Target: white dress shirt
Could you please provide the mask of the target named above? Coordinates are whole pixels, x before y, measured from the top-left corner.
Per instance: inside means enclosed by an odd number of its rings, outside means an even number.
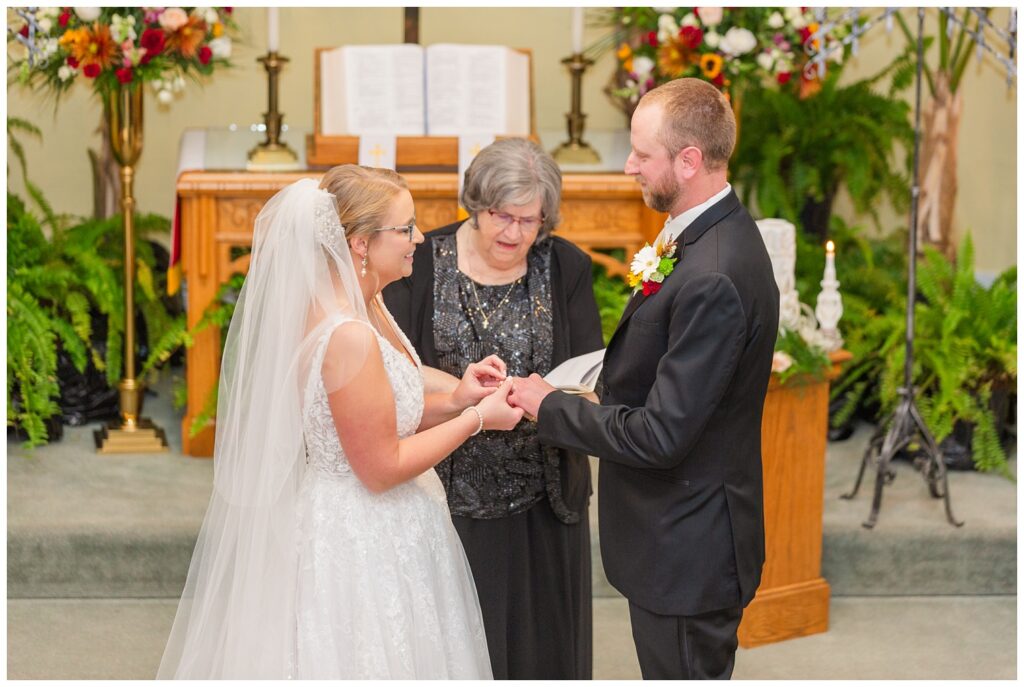
[[[731,190],[731,184],[727,184],[723,189],[701,204],[687,210],[674,218],[670,217],[666,221],[664,227],[657,237],[656,243],[666,239],[677,239],[690,224],[704,212],[727,195]]]

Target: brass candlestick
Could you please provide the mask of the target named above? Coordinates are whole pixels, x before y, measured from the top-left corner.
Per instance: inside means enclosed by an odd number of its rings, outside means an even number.
[[[119,87],[108,95],[105,103],[108,131],[114,156],[120,167],[122,186],[121,190],[124,236],[124,375],[119,384],[121,420],[112,422],[93,433],[98,453],[145,453],[164,452],[168,450],[165,432],[150,421],[139,417],[143,386],[135,376],[134,279],[135,254],[134,235],[134,200],[133,193],[134,168],[141,154],[143,138],[143,90],[141,85]]]
[[[581,110],[581,85],[583,72],[590,66],[594,64],[592,60],[586,58],[580,53],[575,53],[562,61],[570,70],[572,79],[571,112],[566,115],[569,140],[552,151],[552,155],[559,163],[592,164],[600,162],[600,156],[590,145],[582,140],[586,115]]]
[[[256,60],[262,63],[268,74],[268,112],[263,114],[266,127],[266,140],[249,151],[247,169],[264,171],[288,169],[298,168],[298,159],[296,153],[286,144],[279,141],[283,116],[278,110],[278,76],[284,64],[288,62],[288,58],[281,56],[276,52],[269,52]]]

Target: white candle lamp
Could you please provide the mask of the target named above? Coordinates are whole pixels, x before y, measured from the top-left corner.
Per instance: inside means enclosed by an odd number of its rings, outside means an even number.
[[[841,348],[843,341],[838,328],[838,324],[843,312],[842,302],[839,290],[840,282],[836,279],[835,260],[835,244],[830,240],[826,246],[826,262],[822,281],[820,282],[822,289],[818,296],[815,309],[815,316],[820,326],[821,339],[826,350],[831,352]]]

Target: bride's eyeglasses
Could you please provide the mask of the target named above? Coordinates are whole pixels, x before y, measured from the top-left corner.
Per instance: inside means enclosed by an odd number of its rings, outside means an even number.
[[[379,228],[375,230],[379,232],[384,231],[404,232],[406,235],[409,242],[414,241],[414,234],[417,226],[415,220],[406,225],[392,226]]]

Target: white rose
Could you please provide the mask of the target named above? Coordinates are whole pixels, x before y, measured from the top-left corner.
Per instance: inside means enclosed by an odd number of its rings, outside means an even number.
[[[757,63],[762,69],[766,71],[770,70],[773,62],[772,56],[769,53],[763,52],[757,56]]]
[[[679,33],[679,28],[673,16],[669,14],[661,14],[658,20],[658,39],[659,43],[663,43],[675,36]]]
[[[660,263],[660,259],[654,247],[648,245],[637,252],[632,261],[630,267],[631,272],[640,274],[644,281],[649,281],[657,269]]]
[[[783,27],[785,23],[783,16],[777,11],[772,13],[768,19],[767,23],[770,28],[774,29],[778,29]]]
[[[228,59],[231,57],[232,49],[232,43],[229,37],[224,36],[211,40],[208,44],[212,51],[213,57],[223,59]],[[634,58],[634,64],[637,62]]]
[[[650,58],[645,56],[637,56],[633,58],[633,72],[637,74],[639,80],[646,80],[647,76],[652,72],[655,65],[654,61]]]
[[[802,15],[798,15],[791,20],[791,24],[795,29],[799,29],[807,27],[807,23]]]
[[[209,27],[219,22],[219,16],[215,9],[211,8],[207,8],[203,16],[205,22]]]
[[[39,8],[36,15],[38,19],[50,19],[51,21],[58,18],[61,12],[60,7],[42,7],[44,8]]]
[[[176,7],[168,8],[160,15],[159,22],[164,31],[173,32],[185,25],[188,21],[188,16],[184,10]]]
[[[98,19],[102,8],[96,7],[77,7],[73,10],[82,22],[92,22]]]
[[[169,105],[174,99],[173,95],[170,91],[166,90],[162,90],[157,94],[158,102],[162,105]]]
[[[771,48],[770,54],[773,60],[778,60],[783,55],[782,51],[778,48]]]
[[[50,32],[52,28],[53,23],[51,19],[47,17],[43,17],[38,20],[38,24],[40,32],[46,34]]]
[[[704,34],[704,41],[709,47],[713,49],[717,49],[719,45],[721,40],[721,36],[713,31]]]
[[[657,7],[653,8],[656,12],[663,13],[671,13],[678,8],[674,7]]]
[[[184,90],[186,85],[185,79],[179,74],[174,77],[173,83],[172,87],[175,92],[179,92]]]
[[[779,60],[775,65],[775,73],[793,73],[793,63],[789,61],[784,59],[785,60]]]
[[[699,17],[705,26],[717,26],[723,20],[723,8],[719,7],[697,7]]]
[[[696,15],[691,12],[684,16],[680,23],[681,27],[689,26],[694,27],[700,27],[700,21]]]
[[[75,70],[65,64],[61,66],[58,70],[58,77],[62,82],[66,81],[75,76]]]
[[[784,8],[784,15],[786,20],[792,22],[798,18],[802,19],[802,12],[799,7],[793,6],[788,7]]]
[[[757,43],[756,37],[747,29],[737,27],[733,27],[727,31],[720,44],[720,49],[729,55],[736,56],[748,53],[756,47]]]
[[[842,64],[844,53],[841,43],[837,41],[830,41],[828,44],[828,48],[829,52],[828,55],[831,60],[837,64]]]
[[[777,351],[773,354],[772,367],[772,372],[783,372],[793,365],[793,361],[790,355],[782,351]]]

